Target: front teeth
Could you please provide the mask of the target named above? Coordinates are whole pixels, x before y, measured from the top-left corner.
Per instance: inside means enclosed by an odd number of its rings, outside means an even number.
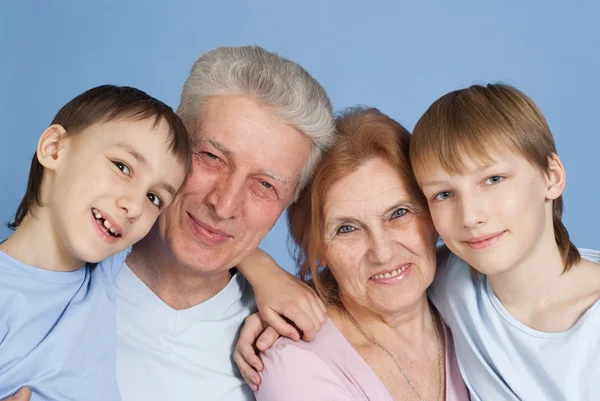
[[[117,234],[119,234],[117,232],[112,226],[108,220],[104,219],[102,215],[99,212],[99,211],[93,208],[92,211],[93,214],[96,219],[103,219],[103,225],[112,233],[116,235]]]
[[[377,275],[370,277],[373,279],[378,279],[391,278],[396,276],[403,272],[409,265],[410,264],[406,264],[406,265],[394,270],[390,273],[386,273]]]

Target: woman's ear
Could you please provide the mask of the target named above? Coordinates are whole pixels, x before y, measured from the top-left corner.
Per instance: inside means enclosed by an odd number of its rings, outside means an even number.
[[[38,142],[36,154],[41,165],[45,168],[54,171],[60,162],[64,147],[64,141],[67,136],[67,132],[62,125],[54,124],[46,129],[42,134]]]
[[[559,198],[563,194],[566,183],[566,171],[560,159],[557,154],[553,153],[548,158],[548,167],[546,171],[546,178],[547,182],[546,189],[546,198],[549,200],[553,200]]]

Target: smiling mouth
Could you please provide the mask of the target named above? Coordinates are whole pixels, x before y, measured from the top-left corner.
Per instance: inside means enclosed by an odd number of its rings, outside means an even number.
[[[390,272],[385,273],[372,276],[371,279],[375,279],[378,280],[382,279],[395,277],[402,273],[410,264],[411,263],[408,263]]]
[[[109,235],[116,238],[122,237],[120,233],[116,231],[114,227],[112,227],[111,223],[103,217],[99,211],[93,208],[92,207],[91,211],[95,220],[102,230],[103,230]]]

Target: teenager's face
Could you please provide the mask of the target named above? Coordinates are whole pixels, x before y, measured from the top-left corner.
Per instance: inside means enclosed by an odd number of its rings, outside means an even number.
[[[120,120],[94,124],[79,133],[69,134],[62,140],[54,168],[43,172],[51,178],[47,201],[56,237],[64,251],[82,262],[97,262],[132,245],[146,235],[162,210],[170,204],[185,178],[185,168],[167,148],[169,127],[163,120],[155,126],[153,118],[137,121]]]
[[[549,246],[547,239],[553,241],[552,200],[561,195],[562,189],[558,191],[554,184],[555,177],[551,174],[545,174],[538,168],[519,155],[495,152],[491,154],[491,161],[484,165],[471,159],[465,159],[466,172],[462,174],[450,174],[438,165],[429,166],[421,184],[427,200],[435,227],[449,249],[480,272],[490,275],[504,272],[521,263],[525,262],[530,255],[540,252],[541,247]]]

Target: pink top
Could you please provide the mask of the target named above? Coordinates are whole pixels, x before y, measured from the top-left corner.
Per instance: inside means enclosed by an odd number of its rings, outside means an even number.
[[[265,368],[261,376],[262,382],[256,395],[257,401],[317,401],[321,400],[334,401],[350,400],[373,401],[394,401],[383,383],[366,362],[341,333],[330,318],[322,327],[314,341],[309,343],[301,341],[295,342],[287,338],[282,337],[268,350],[261,355]],[[459,370],[450,331],[445,328],[446,358],[446,388],[445,401],[457,401],[470,400]]]

